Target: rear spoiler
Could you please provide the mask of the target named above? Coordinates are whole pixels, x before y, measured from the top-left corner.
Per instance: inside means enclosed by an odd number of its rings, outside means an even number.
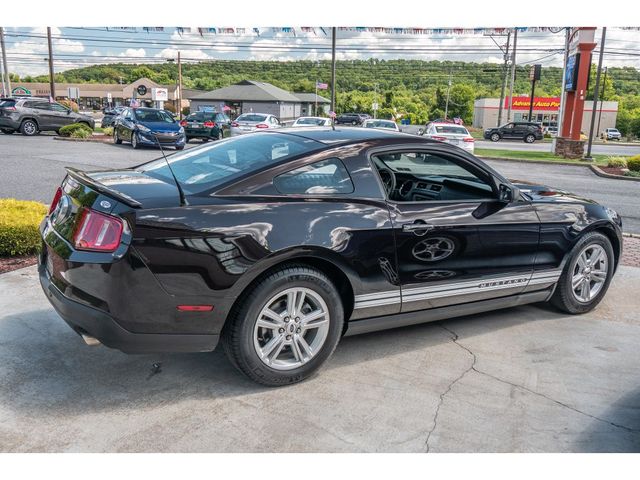
[[[103,184],[98,182],[82,171],[71,167],[64,167],[68,175],[73,178],[101,193],[109,196],[133,208],[141,208],[142,204],[136,200],[125,194],[109,188]]]

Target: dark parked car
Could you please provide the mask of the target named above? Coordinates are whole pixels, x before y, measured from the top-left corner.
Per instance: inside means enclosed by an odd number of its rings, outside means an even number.
[[[208,112],[195,112],[188,115],[180,124],[184,128],[187,142],[193,138],[199,138],[205,141],[222,139],[225,136],[229,136],[228,132],[231,124],[230,118],[226,115],[222,113]]]
[[[103,111],[104,115],[100,125],[104,128],[107,127],[111,127],[115,124],[115,119],[124,111],[125,107],[121,106],[117,106],[119,107],[104,109]]]
[[[543,140],[543,134],[542,127],[540,124],[531,122],[512,122],[502,126],[493,128],[489,128],[484,131],[484,138],[496,142],[503,139],[508,140],[522,140],[527,143],[533,143],[537,140]]]
[[[370,116],[364,114],[354,113],[344,113],[336,117],[335,122],[337,124],[346,124],[355,126],[360,125]]]
[[[621,220],[614,210],[545,186],[514,184],[466,151],[441,142],[378,129],[348,128],[296,128],[254,133],[207,144],[170,156],[131,169],[85,172],[69,168],[41,226],[43,248],[39,258],[39,275],[45,294],[66,322],[90,344],[100,343],[127,352],[210,352],[220,340],[233,364],[252,379],[267,385],[282,385],[301,381],[325,363],[343,335],[352,335],[548,300],[561,310],[575,315],[592,310],[603,298],[621,257]]]
[[[6,134],[11,134],[18,131],[27,136],[35,135],[42,131],[58,131],[61,127],[74,123],[84,123],[92,129],[95,127],[95,121],[90,116],[77,113],[62,105],[44,98],[30,97],[22,97],[18,98],[1,98],[0,103],[0,131]]]
[[[139,108],[127,107],[116,119],[114,126],[114,142],[119,145],[124,141],[129,141],[134,149],[144,146],[171,146],[178,150],[185,149],[186,139],[184,130],[170,113],[164,110],[149,108]]]

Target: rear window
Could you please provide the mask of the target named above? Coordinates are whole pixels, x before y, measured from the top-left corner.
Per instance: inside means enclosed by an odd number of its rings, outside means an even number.
[[[467,135],[469,134],[466,128],[458,126],[450,125],[443,125],[441,126],[435,126],[435,129],[437,133],[441,133],[458,134]]]
[[[325,120],[321,118],[299,118],[296,122],[296,124],[301,125],[321,125],[323,124]]]
[[[198,121],[213,120],[214,116],[214,114],[205,112],[198,112],[188,115],[186,118],[187,121]]]
[[[12,99],[2,99],[4,100],[0,100],[0,108],[5,107],[14,107],[16,103],[16,101]]]
[[[168,160],[183,190],[189,194],[202,193],[246,175],[285,161],[289,158],[323,148],[325,144],[309,139],[288,135],[265,133],[258,133],[250,135],[234,137],[169,156]],[[137,169],[151,176],[172,182],[173,178],[164,159],[159,159],[138,167]]]
[[[236,121],[256,122],[261,122],[265,121],[267,117],[266,115],[252,114],[243,114],[238,117]]]
[[[379,120],[381,121],[367,121],[365,125],[366,127],[371,128],[388,128],[395,129],[396,126],[395,123],[389,121],[385,121]]]

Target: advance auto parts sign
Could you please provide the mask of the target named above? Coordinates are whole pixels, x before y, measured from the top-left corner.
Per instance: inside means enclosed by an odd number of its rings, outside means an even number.
[[[30,96],[32,95],[31,91],[24,87],[20,86],[13,88],[11,92],[13,96]]]
[[[533,110],[542,111],[559,111],[560,103],[560,97],[535,97],[534,100]],[[514,110],[529,110],[530,104],[530,97],[523,96],[525,97],[513,97],[511,107]],[[505,100],[504,108],[508,108],[509,104],[509,100],[508,96]]]

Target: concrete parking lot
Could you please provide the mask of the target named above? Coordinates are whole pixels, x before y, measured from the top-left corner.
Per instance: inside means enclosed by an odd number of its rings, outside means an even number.
[[[158,157],[161,153],[156,149],[133,150],[129,144],[120,145],[79,142],[57,141],[51,136],[25,137],[21,135],[0,135],[0,167],[3,173],[0,177],[0,197],[12,197],[49,203],[57,186],[65,176],[64,166],[86,169],[127,168]],[[640,210],[637,205],[640,194],[640,182],[623,181],[598,177],[586,167],[499,161],[487,162],[508,177],[546,184],[591,198],[615,209],[622,215],[626,232],[640,234]],[[199,145],[199,141],[192,141],[187,148]]]
[[[269,389],[254,384],[235,371],[220,351],[204,354],[130,356],[102,347],[89,347],[58,318],[40,291],[34,266],[0,276],[0,451],[146,452],[150,451],[245,452],[636,452],[640,451],[640,297],[640,268],[621,267],[604,302],[593,312],[580,316],[563,315],[546,306],[536,305],[343,339],[328,365],[308,381],[287,388]]]

